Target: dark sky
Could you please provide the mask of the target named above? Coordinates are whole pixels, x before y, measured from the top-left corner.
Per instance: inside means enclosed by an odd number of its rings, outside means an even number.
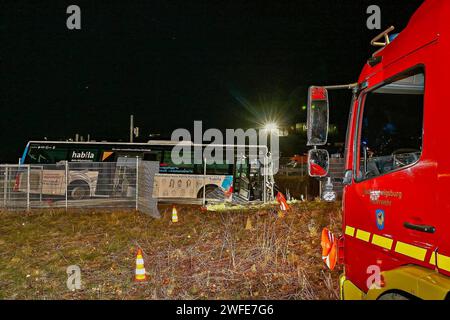
[[[142,137],[154,132],[170,133],[175,128],[192,128],[194,120],[203,120],[205,127],[226,128],[241,128],[254,127],[265,118],[277,117],[281,122],[292,123],[306,120],[301,108],[306,102],[307,87],[312,84],[337,84],[355,82],[365,62],[374,50],[368,43],[379,32],[366,29],[367,5],[377,4],[382,8],[382,28],[394,25],[402,29],[422,1],[380,1],[344,0],[324,1],[302,0],[268,2],[247,0],[163,1],[61,1],[2,1],[0,17],[0,77],[1,81],[0,102],[0,161],[16,161],[28,140],[44,138],[57,139],[73,136],[76,132],[85,135],[89,132],[94,139],[124,140],[128,138],[128,115],[134,112]],[[71,3],[81,6],[82,30],[70,31],[66,28],[66,9]],[[344,130],[350,101],[341,97],[334,101],[332,117]]]

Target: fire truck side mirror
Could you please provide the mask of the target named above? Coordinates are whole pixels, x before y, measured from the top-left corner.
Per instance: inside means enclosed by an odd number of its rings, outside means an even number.
[[[329,171],[329,154],[327,150],[318,149],[314,149],[309,151],[308,158],[308,171],[310,176],[313,177],[322,178],[327,176]]]
[[[307,146],[321,146],[326,145],[328,136],[329,116],[329,105],[328,92],[326,88],[322,87],[317,87],[313,86],[309,88],[307,111],[307,135],[308,139]]]

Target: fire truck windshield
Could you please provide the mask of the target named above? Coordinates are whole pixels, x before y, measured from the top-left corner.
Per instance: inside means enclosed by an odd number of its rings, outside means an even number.
[[[402,168],[418,161],[421,155],[422,145],[424,88],[424,74],[422,69],[413,74],[409,73],[397,80],[367,93],[364,99],[361,136],[359,138],[359,166],[357,176],[358,180],[370,179]]]

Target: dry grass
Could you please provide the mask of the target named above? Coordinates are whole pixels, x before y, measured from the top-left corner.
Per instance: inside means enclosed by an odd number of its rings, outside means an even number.
[[[284,218],[280,218],[274,208],[261,210],[255,209],[239,212],[203,213],[196,207],[179,207],[179,223],[173,224],[170,220],[170,209],[162,206],[163,219],[156,220],[140,213],[121,211],[110,212],[100,211],[66,211],[0,212],[0,298],[5,299],[337,299],[338,272],[329,273],[321,263],[320,232],[322,227],[331,225],[337,232],[340,224],[340,211],[338,205],[327,205],[318,203],[296,204]],[[146,270],[149,275],[148,283],[137,283],[133,281],[136,249],[139,245],[143,250]],[[82,271],[82,289],[74,292],[69,291],[66,286],[66,268],[70,265],[79,265]]]

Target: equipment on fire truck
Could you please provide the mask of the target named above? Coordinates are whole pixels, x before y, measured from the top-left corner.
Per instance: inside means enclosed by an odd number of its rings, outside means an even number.
[[[337,256],[338,258],[337,251],[337,242],[333,234],[326,228],[324,228],[322,232],[321,240],[322,252],[322,258],[324,262],[330,270],[334,270],[335,267],[337,263]]]
[[[391,32],[395,30],[395,28],[394,26],[390,26],[390,27],[378,35],[371,41],[371,45],[373,46],[384,47],[389,44],[392,40],[390,36],[389,35]],[[380,42],[380,41],[383,37],[385,41],[384,42]]]

